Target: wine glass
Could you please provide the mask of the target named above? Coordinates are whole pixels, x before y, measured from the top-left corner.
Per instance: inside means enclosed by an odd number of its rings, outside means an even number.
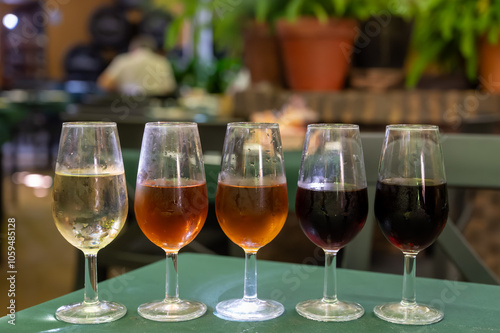
[[[298,181],[295,208],[302,229],[308,238],[325,252],[325,270],[323,299],[309,300],[298,303],[295,308],[299,314],[310,319],[320,321],[347,321],[357,319],[365,313],[362,306],[356,303],[337,300],[336,257],[339,250],[349,242],[360,232],[366,221],[368,210],[368,196],[363,154],[358,126],[346,124],[310,124],[307,129]]]
[[[85,253],[85,285],[83,302],[59,307],[56,312],[56,318],[65,322],[81,324],[93,324],[113,321],[126,315],[126,307],[118,303],[104,301],[98,299],[96,259],[98,251],[110,243],[118,234],[124,225],[128,210],[128,203],[123,163],[116,124],[108,122],[76,122],[63,124],[55,170],[52,211],[56,226],[67,241]]]
[[[273,300],[261,300],[257,298],[257,277],[256,254],[259,249],[274,239],[283,227],[288,213],[288,201],[281,140],[278,124],[266,123],[229,123],[227,127],[216,196],[216,213],[220,226],[229,239],[245,250],[245,264],[244,295],[242,299],[233,299],[220,302],[216,307],[216,315],[224,319],[235,321],[260,321],[267,320],[280,316],[284,311],[283,305]]]
[[[416,303],[415,280],[416,257],[419,252],[432,244],[437,238],[446,224],[448,213],[448,202],[446,181],[438,127],[429,125],[391,125],[386,127],[386,133],[381,155],[375,201],[375,215],[380,228],[387,239],[404,253],[404,273],[402,302],[379,305],[374,308],[374,312],[379,318],[393,323],[417,325],[431,324],[440,321],[444,315],[441,310],[422,304]]]
[[[138,171],[134,207],[138,225],[150,241],[164,250],[166,254],[166,292],[164,300],[142,304],[138,308],[138,312],[142,317],[156,321],[184,321],[198,318],[206,312],[206,305],[196,301],[179,299],[177,263],[178,251],[194,239],[204,225],[208,210],[208,201],[203,159],[197,123],[155,122],[145,124]]]

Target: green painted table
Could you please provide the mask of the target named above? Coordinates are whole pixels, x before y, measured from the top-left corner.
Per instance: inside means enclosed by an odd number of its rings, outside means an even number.
[[[223,320],[212,314],[218,301],[242,296],[244,261],[239,258],[185,253],[180,255],[178,265],[180,284],[180,294],[182,298],[199,300],[208,305],[208,312],[203,316],[195,320],[177,323],[160,323],[147,320],[138,315],[136,309],[142,303],[161,298],[164,293],[165,275],[164,260],[98,284],[101,298],[121,302],[129,309],[125,317],[112,323],[96,325],[70,325],[54,319],[54,311],[61,305],[81,301],[84,294],[81,290],[16,313],[15,328],[7,323],[8,317],[0,318],[0,332],[196,332],[382,332],[489,332],[500,331],[500,286],[495,286],[421,278],[417,278],[417,300],[444,308],[445,314],[443,321],[429,326],[406,326],[387,323],[374,316],[372,308],[379,303],[400,299],[401,293],[402,276],[342,269],[338,271],[339,294],[340,299],[357,301],[364,306],[366,313],[358,320],[342,323],[325,323],[312,321],[299,316],[294,309],[297,302],[322,296],[323,267],[265,261],[258,262],[258,289],[260,298],[271,298],[281,301],[285,307],[285,313],[280,317],[266,322],[232,322]],[[316,261],[312,256],[310,262]]]

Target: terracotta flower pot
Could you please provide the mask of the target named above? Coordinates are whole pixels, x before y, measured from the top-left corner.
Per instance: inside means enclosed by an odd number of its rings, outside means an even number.
[[[290,88],[294,90],[314,90],[318,91],[339,90],[343,88],[350,64],[354,40],[357,34],[357,21],[350,19],[341,19],[331,18],[326,24],[322,24],[315,18],[303,17],[294,22],[283,20],[277,21],[277,30],[280,41],[286,79]]]
[[[491,44],[484,38],[480,41],[479,60],[479,72],[480,76],[479,79],[480,83],[485,90],[491,93],[500,94],[500,41],[496,44]]]
[[[244,61],[245,65],[250,71],[252,83],[268,82],[274,85],[283,86],[284,81],[283,74],[279,57],[279,47],[277,38],[270,30],[267,24],[254,22],[245,29],[244,36]]]

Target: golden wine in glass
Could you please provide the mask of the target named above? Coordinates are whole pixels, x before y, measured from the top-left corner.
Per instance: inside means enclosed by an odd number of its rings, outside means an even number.
[[[56,318],[66,322],[81,324],[105,323],[118,319],[126,314],[126,306],[113,302],[102,301],[98,299],[96,260],[98,251],[110,243],[119,233],[125,222],[128,209],[128,202],[122,157],[117,130],[115,123],[87,122],[63,123],[63,125],[54,178],[52,211],[56,226],[67,241],[85,253],[85,289],[83,302],[60,307],[56,312]]]

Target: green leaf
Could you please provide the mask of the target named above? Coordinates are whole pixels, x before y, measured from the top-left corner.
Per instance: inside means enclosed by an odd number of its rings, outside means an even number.
[[[459,43],[460,50],[463,56],[468,60],[474,55],[476,48],[475,37],[473,31],[464,31],[460,40],[460,45]]]
[[[477,79],[477,72],[478,66],[477,53],[475,49],[474,51],[474,55],[471,55],[467,60],[465,65],[466,67],[466,74],[467,78],[471,81],[473,81]]]
[[[435,60],[446,44],[441,42],[437,42],[431,44],[424,50],[420,50],[417,58],[410,69],[406,79],[406,86],[410,88],[414,88],[418,82],[422,74],[426,68],[431,62]]]
[[[300,14],[300,10],[305,0],[292,0],[286,8],[286,17],[288,21],[296,21]]]
[[[460,21],[461,23],[460,27],[459,44],[460,51],[465,58],[469,59],[473,53],[475,48],[475,42],[474,19],[474,12],[465,9],[469,8],[465,8],[462,12],[462,17]]]
[[[426,3],[426,9],[432,11],[436,9],[436,7],[443,6],[449,6],[449,2],[448,1],[438,0],[427,0],[421,2]]]
[[[270,1],[268,0],[256,0],[255,7],[256,5],[256,20],[261,23],[266,21],[266,19],[269,14],[270,5]]]
[[[453,7],[451,6],[450,5],[450,9],[442,12],[437,23],[439,25],[441,32],[442,35],[445,40],[449,40],[453,38],[453,32],[454,24],[456,20],[456,13]]]
[[[477,25],[476,23],[477,29],[477,31],[481,34],[485,32],[488,28],[492,22],[491,21],[491,12],[487,12],[487,13],[480,15],[478,15],[477,20]]]
[[[478,0],[477,3],[477,7],[479,14],[482,14],[487,13],[490,7],[490,0]]]
[[[182,17],[177,17],[169,26],[167,30],[166,38],[165,42],[168,49],[175,47],[178,41],[183,23],[184,23],[184,18]]]
[[[499,42],[500,28],[496,27],[497,28],[490,28],[487,34],[487,39],[490,44],[496,44]]]
[[[347,3],[348,0],[332,0],[333,8],[334,6],[335,16],[343,16],[346,11]]]
[[[417,84],[421,76],[427,65],[423,58],[418,58],[414,63],[408,74],[406,78],[406,82],[405,83],[408,88],[414,88]]]
[[[312,8],[316,16],[320,23],[325,24],[328,22],[328,15],[326,11],[322,6],[317,3],[316,3],[312,5]]]
[[[410,20],[414,17],[415,13],[414,13],[418,7],[412,1],[406,0],[402,0],[404,1],[393,1],[392,3],[386,4],[385,3],[381,6],[387,6],[388,8],[381,7],[384,9],[388,9],[394,14],[401,17],[406,20]]]

